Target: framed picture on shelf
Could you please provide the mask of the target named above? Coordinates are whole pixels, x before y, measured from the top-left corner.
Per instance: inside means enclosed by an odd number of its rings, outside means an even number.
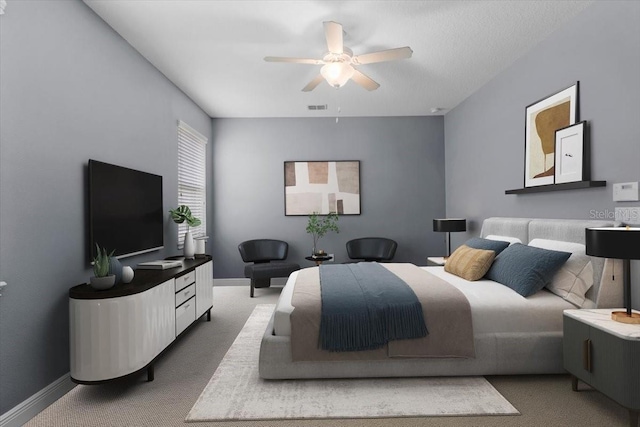
[[[524,187],[531,187],[555,183],[555,150],[556,144],[555,131],[574,124],[578,121],[578,107],[579,81],[576,84],[540,100],[526,107],[525,136],[525,166]]]
[[[360,215],[360,161],[284,161],[285,198],[285,216],[300,215],[309,215],[313,213],[324,215],[335,212],[341,215]]]
[[[555,131],[555,183],[565,183],[589,180],[589,144],[587,123],[583,121]]]

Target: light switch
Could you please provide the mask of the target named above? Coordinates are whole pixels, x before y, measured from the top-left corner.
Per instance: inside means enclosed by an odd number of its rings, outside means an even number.
[[[639,197],[638,182],[629,182],[627,183],[617,183],[613,184],[613,201],[639,201]]]

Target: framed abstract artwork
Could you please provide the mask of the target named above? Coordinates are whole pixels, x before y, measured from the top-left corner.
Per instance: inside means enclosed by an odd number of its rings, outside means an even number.
[[[538,101],[526,107],[525,138],[525,167],[524,186],[529,187],[552,184],[555,182],[555,131],[574,124],[578,121],[578,105],[579,81],[576,84]]]
[[[325,215],[333,211],[341,215],[360,215],[360,161],[284,161],[285,198],[285,215],[289,216],[296,215],[308,215],[314,213]]]
[[[589,180],[589,149],[587,127],[586,121],[582,121],[573,125],[555,131],[555,183],[563,183]]]

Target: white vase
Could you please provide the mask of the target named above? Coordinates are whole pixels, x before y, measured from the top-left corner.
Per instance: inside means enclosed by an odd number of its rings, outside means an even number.
[[[183,246],[184,253],[184,257],[187,259],[194,259],[195,249],[195,244],[192,236],[190,231],[189,231],[185,234],[184,241],[184,248]]]
[[[205,255],[205,246],[206,240],[205,240],[201,238],[194,239],[195,241],[195,254],[197,258]]]

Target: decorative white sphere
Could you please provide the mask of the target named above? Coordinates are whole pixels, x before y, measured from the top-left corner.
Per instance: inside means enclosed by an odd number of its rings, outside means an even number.
[[[133,280],[134,276],[134,270],[129,266],[123,266],[122,269],[122,279],[123,283],[129,283]]]

